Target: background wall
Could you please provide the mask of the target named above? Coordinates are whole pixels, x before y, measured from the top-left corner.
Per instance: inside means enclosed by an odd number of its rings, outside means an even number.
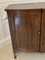
[[[8,22],[6,11],[4,11],[5,9],[8,5],[14,3],[10,0],[6,1],[8,0],[1,0],[0,3],[0,48],[3,48],[1,47],[6,46],[4,45],[8,43],[9,40],[10,42],[10,35]]]
[[[27,3],[38,2],[45,2],[45,0],[15,0],[15,3]]]

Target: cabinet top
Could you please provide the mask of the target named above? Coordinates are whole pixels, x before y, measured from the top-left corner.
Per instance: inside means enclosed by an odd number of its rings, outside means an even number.
[[[29,9],[45,9],[45,2],[41,2],[39,3],[29,3],[17,4],[11,4],[5,9],[6,11],[9,10],[18,10]]]

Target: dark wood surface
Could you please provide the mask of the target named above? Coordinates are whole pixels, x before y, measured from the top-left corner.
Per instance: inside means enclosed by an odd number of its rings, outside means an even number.
[[[14,58],[15,56],[16,50],[20,50],[34,52],[45,52],[45,9],[41,10],[43,9],[30,9],[32,10],[28,9],[23,9],[25,10],[7,10],[8,19],[9,23],[10,30],[12,45],[14,54]]]
[[[40,36],[39,31],[40,33],[40,27],[41,15],[41,11],[39,10],[26,10],[22,11],[16,11],[15,14],[14,18],[15,22],[16,33],[17,43],[18,45],[18,49],[22,49],[26,50],[26,48],[28,52],[28,50],[31,51],[39,51],[39,44]],[[17,13],[16,14],[16,12],[17,12]]]
[[[41,14],[41,10],[37,10],[33,9],[35,10],[19,10],[15,11],[11,10],[13,11],[8,11],[9,24],[10,28],[11,35],[12,39],[13,48],[15,51],[15,46],[17,49],[21,49],[29,51],[39,51],[39,47],[40,35],[40,28]]]
[[[14,59],[16,57],[15,52],[16,54],[17,46],[16,35],[16,31],[15,27],[14,23],[15,25],[13,15],[11,11],[7,11],[8,17],[9,26],[10,30],[11,37],[12,45],[14,55]]]
[[[42,21],[41,32],[41,47],[40,51],[43,52],[45,52],[45,10],[42,10]]]

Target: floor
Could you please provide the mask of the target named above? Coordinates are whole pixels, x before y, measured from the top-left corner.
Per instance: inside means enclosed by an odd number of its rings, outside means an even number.
[[[14,59],[13,54],[11,43],[8,44],[3,48],[0,49],[0,60],[45,60],[45,53],[35,53],[23,52],[19,52],[17,53],[17,57],[18,58]]]

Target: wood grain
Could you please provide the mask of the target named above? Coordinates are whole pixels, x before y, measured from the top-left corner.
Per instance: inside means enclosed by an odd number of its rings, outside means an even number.
[[[41,47],[40,51],[43,52],[45,52],[45,9],[43,10],[42,11],[42,21],[41,32]]]
[[[21,10],[19,11],[20,10],[14,12],[15,17],[14,15],[14,18],[15,22],[16,34],[17,41],[18,49],[22,49],[20,48],[27,50],[25,49],[32,51],[39,51],[39,46],[40,36],[39,31],[40,33],[40,27],[41,15],[41,11],[39,10]]]

